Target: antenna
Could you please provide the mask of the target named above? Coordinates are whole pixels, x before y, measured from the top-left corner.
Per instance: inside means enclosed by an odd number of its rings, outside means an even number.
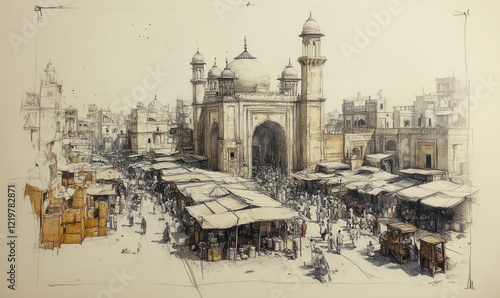
[[[469,9],[463,12],[456,11],[455,16],[464,16],[464,61],[466,81],[466,88],[468,104],[467,113],[467,148],[466,146],[467,154],[467,167],[468,165],[467,174],[467,182],[469,193],[471,192],[470,169],[470,137],[471,133],[470,116],[470,84],[468,76],[467,57],[467,21],[469,13]],[[469,195],[468,217],[469,233],[469,240],[468,244],[469,248],[468,257],[469,264],[467,285],[466,289],[474,289],[472,278],[471,262],[472,258],[472,199]]]

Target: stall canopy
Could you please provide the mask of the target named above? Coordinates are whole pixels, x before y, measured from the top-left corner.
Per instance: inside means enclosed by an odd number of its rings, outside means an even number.
[[[318,172],[322,172],[328,174],[334,173],[335,171],[344,170],[349,170],[351,166],[340,162],[332,161],[330,162],[318,163],[317,166],[316,171]]]
[[[99,171],[97,171],[96,174],[96,180],[112,180],[119,179],[123,178],[123,176],[119,171],[111,169],[107,169],[109,170]]]
[[[105,185],[103,186],[92,186],[87,188],[87,195],[92,196],[103,196],[116,195],[116,190],[110,185]]]
[[[160,162],[152,165],[152,168],[156,170],[171,169],[179,168],[182,167],[178,164],[173,162]]]
[[[252,206],[263,207],[278,207],[282,205],[277,201],[268,196],[263,194],[256,191],[248,190],[241,190],[232,188],[234,189],[229,189],[230,192],[239,198],[245,203]]]
[[[368,162],[375,163],[379,163],[384,160],[392,158],[394,156],[391,154],[368,154],[367,156],[366,154],[366,159]]]
[[[311,171],[307,169],[304,169],[304,170],[293,173],[292,175],[295,179],[307,181],[321,180],[322,178]]]
[[[448,181],[440,180],[432,182],[418,185],[404,189],[396,193],[397,197],[402,200],[414,202],[420,200],[423,205],[440,208],[451,208],[461,203],[466,197],[474,195],[479,189],[476,187],[462,184],[458,184]]]
[[[202,216],[201,223],[201,227],[204,229],[227,229],[238,225],[242,225],[256,222],[280,220],[287,220],[299,217],[298,213],[287,208],[277,207],[279,208],[269,207],[263,207],[261,208],[255,208],[236,211]]]

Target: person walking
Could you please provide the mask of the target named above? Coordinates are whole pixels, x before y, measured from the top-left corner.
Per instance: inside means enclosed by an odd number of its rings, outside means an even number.
[[[141,234],[144,235],[146,234],[146,222],[145,218],[142,218],[141,227]]]
[[[337,254],[341,254],[341,251],[343,243],[343,235],[342,235],[340,230],[338,230],[338,233],[336,237],[336,248]]]
[[[302,220],[301,229],[301,237],[305,237],[307,229],[307,225],[305,221],[306,220]]]
[[[163,233],[163,241],[166,243],[170,242],[170,227],[167,221],[166,226]]]

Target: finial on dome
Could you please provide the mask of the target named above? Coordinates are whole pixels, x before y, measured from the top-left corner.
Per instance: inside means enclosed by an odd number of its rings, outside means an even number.
[[[226,56],[226,62],[225,60],[226,66],[227,68],[228,65],[228,60]]]
[[[247,51],[247,43],[246,34],[244,37],[244,50]]]
[[[214,66],[216,66],[216,57],[214,57]]]
[[[289,57],[289,67],[291,64],[291,59]]]
[[[156,93],[154,98],[156,101],[157,97],[157,96]]]

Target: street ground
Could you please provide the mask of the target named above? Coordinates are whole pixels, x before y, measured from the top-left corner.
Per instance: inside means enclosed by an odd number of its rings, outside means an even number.
[[[319,226],[313,221],[308,224],[307,234],[302,243],[302,253],[296,260],[289,260],[285,255],[278,252],[243,261],[204,262],[190,258],[182,258],[183,252],[173,247],[172,243],[161,243],[165,221],[171,223],[172,219],[157,208],[153,215],[153,202],[146,200],[139,212],[135,212],[134,225],[130,228],[126,212],[118,216],[117,231],[111,231],[104,237],[86,238],[82,245],[64,245],[58,250],[38,250],[34,241],[26,246],[26,251],[19,257],[23,261],[19,270],[23,272],[23,281],[18,283],[20,297],[60,297],[68,295],[76,297],[137,297],[154,294],[167,297],[306,297],[312,293],[320,297],[343,293],[356,297],[361,296],[382,297],[399,293],[421,293],[427,297],[458,297],[457,292],[466,297],[471,293],[463,290],[467,280],[467,240],[463,238],[448,242],[448,255],[450,259],[450,268],[446,274],[437,273],[433,279],[427,271],[421,274],[416,261],[409,264],[399,265],[391,256],[383,257],[376,251],[375,258],[369,258],[366,253],[366,246],[370,240],[379,248],[378,239],[364,232],[355,249],[346,236],[341,255],[327,252],[326,241],[322,241],[319,235]],[[311,259],[309,240],[311,236],[317,241],[316,246],[323,250],[332,270],[332,282],[323,284],[312,276],[312,269],[308,266]],[[26,224],[26,240],[31,235],[36,239],[35,219],[32,215],[32,225]],[[140,234],[141,215],[147,220],[147,231],[145,235]],[[332,226],[332,231],[345,228],[345,223],[340,221]],[[176,239],[184,237],[183,233],[174,233]]]

